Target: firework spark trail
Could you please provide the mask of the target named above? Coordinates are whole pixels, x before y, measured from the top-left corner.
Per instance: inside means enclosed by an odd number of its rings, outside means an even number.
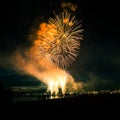
[[[64,10],[61,14],[57,15],[55,15],[55,18],[49,18],[48,23],[44,23],[40,24],[39,28],[36,33],[36,39],[32,41],[34,41],[34,53],[36,60],[43,62],[43,64],[46,64],[46,62],[50,64],[54,64],[59,67],[64,68],[69,65],[75,60],[79,53],[80,45],[80,40],[84,39],[82,34],[83,30],[81,24],[81,22],[78,22],[75,18],[75,16],[72,16],[69,12],[65,11]]]

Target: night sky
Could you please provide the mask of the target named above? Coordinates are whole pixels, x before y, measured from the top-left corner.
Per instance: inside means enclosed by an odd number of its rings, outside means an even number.
[[[78,5],[78,8],[76,12],[76,16],[78,20],[83,20],[82,25],[83,23],[84,35],[84,39],[81,43],[81,47],[79,56],[76,60],[67,70],[74,77],[76,81],[81,81],[85,83],[89,84],[89,89],[120,89],[120,49],[119,45],[120,41],[120,23],[119,12],[116,1],[110,2],[105,2],[105,0],[99,0],[95,1],[89,0],[68,0],[73,3]],[[29,31],[35,20],[38,20],[39,18],[44,21],[53,15],[53,11],[57,11],[57,12],[61,11],[61,0],[42,0],[27,0],[18,0],[13,3],[7,2],[0,4],[0,13],[1,19],[0,17],[1,22],[0,29],[0,79],[6,87],[17,86],[35,86],[40,85],[40,82],[35,78],[28,75],[23,75],[17,74],[9,63],[9,60],[7,63],[7,57],[11,56],[17,48],[28,48],[31,44],[27,37],[30,31]]]

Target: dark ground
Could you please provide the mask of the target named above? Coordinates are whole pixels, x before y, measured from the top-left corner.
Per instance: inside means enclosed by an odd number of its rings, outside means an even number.
[[[42,117],[50,117],[51,120],[52,116],[54,119],[56,115],[57,117],[57,118],[65,116],[69,117],[73,117],[95,118],[99,118],[108,117],[106,118],[114,117],[114,120],[119,117],[120,101],[120,94],[116,94],[112,95],[108,94],[110,95],[85,95],[73,97],[57,99],[42,100],[40,101],[26,102],[8,103],[6,103],[2,104],[0,110],[1,110],[0,113],[10,114],[10,116],[14,116],[17,115],[21,116],[23,115],[27,115],[28,117],[32,115]],[[5,115],[4,117],[6,117]]]

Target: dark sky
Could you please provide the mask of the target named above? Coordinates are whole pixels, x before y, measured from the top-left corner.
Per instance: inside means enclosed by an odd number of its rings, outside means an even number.
[[[120,49],[119,45],[120,41],[120,32],[119,27],[120,29],[119,7],[115,1],[111,1],[105,2],[105,0],[98,0],[94,1],[90,0],[71,0],[71,2],[78,5],[78,8],[76,12],[76,16],[79,20],[83,19],[83,28],[85,29],[84,34],[84,39],[81,44],[80,54],[77,59],[67,70],[75,77],[76,81],[82,81],[89,84],[94,89],[116,89],[120,88],[120,53],[119,55]],[[11,1],[0,4],[0,13],[1,19],[0,17],[1,22],[0,29],[0,58],[11,55],[15,51],[17,47],[16,46],[24,47],[29,45],[29,41],[27,40],[27,36],[29,32],[30,27],[33,25],[33,21],[39,18],[43,19],[43,20],[47,19],[52,15],[53,11],[61,11],[60,4],[62,0],[42,0],[28,0],[19,0],[12,3]],[[26,76],[21,76],[16,74],[16,72],[11,69],[6,69],[0,66],[0,78],[6,86],[29,85],[35,85],[39,84],[36,79],[30,80],[27,77],[27,82],[23,80],[26,79]]]

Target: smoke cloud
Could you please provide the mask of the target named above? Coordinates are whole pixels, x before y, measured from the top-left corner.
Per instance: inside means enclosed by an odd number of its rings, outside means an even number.
[[[64,90],[65,89],[64,93],[67,89],[67,91],[71,92],[75,91],[74,92],[82,89],[82,83],[78,82],[80,83],[75,82],[74,78],[66,71],[60,68],[59,68],[53,64],[47,64],[47,62],[44,66],[40,61],[36,61],[33,57],[33,48],[35,47],[30,47],[32,48],[25,50],[27,49],[20,51],[22,50],[17,50],[12,54],[8,56],[0,57],[0,65],[6,68],[10,68],[15,70],[17,73],[22,74],[28,74],[33,76],[47,85],[49,90],[49,85],[50,81],[56,82],[61,80],[65,78],[63,77],[66,77],[66,83]]]

